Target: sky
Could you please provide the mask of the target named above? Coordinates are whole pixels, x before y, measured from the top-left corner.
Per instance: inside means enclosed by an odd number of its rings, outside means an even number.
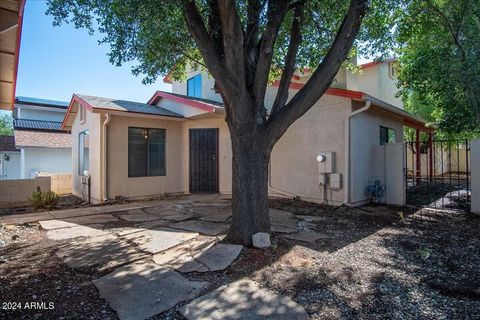
[[[131,74],[131,65],[113,66],[108,60],[107,54],[109,50],[108,44],[99,45],[98,40],[102,37],[97,32],[93,37],[84,29],[75,29],[73,25],[64,23],[57,28],[52,25],[53,17],[45,15],[47,7],[46,0],[28,0],[25,7],[21,43],[16,95],[66,101],[70,101],[73,93],[77,93],[142,102],[146,102],[157,90],[171,91],[171,85],[163,83],[160,77],[156,83],[147,86],[142,84],[142,76],[137,77]]]

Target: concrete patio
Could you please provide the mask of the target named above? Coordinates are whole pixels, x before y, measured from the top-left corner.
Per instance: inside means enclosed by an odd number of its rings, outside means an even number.
[[[92,268],[96,270],[111,272],[93,281],[100,294],[118,314],[121,319],[143,319],[165,311],[179,303],[197,298],[202,294],[208,293],[209,283],[189,280],[181,274],[195,272],[212,272],[225,270],[234,262],[242,250],[242,246],[220,243],[228,229],[231,216],[231,202],[214,195],[195,195],[193,196],[161,200],[36,213],[1,217],[0,222],[4,224],[38,223],[46,232],[47,239],[61,241],[56,255],[72,268]],[[291,239],[310,242],[320,239],[323,235],[309,229],[313,224],[305,219],[299,219],[290,213],[272,209],[270,213],[273,231]],[[268,310],[276,311],[278,306],[267,306],[262,298],[251,301],[250,307],[243,302],[237,312],[234,312],[235,318],[245,312],[245,317],[252,317],[257,309],[268,314],[258,316],[269,318]],[[302,308],[292,300],[281,308],[287,317],[300,314],[306,315]],[[268,304],[275,304],[276,299],[280,302],[287,298],[278,297],[272,292],[268,292]],[[200,319],[205,317],[204,311],[196,303],[195,314],[204,312]],[[210,294],[208,299],[213,306],[218,295]],[[184,315],[190,319],[195,318],[190,311]],[[228,314],[219,311],[222,318],[229,318]],[[256,284],[250,284],[251,288],[256,288]]]

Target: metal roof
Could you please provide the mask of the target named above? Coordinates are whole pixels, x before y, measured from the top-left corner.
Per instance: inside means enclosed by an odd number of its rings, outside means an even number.
[[[44,99],[31,97],[17,96],[15,100],[15,103],[32,105],[45,106],[61,108],[67,109],[69,105],[69,102],[54,100]]]
[[[179,117],[183,118],[183,116],[179,114],[163,108],[153,105],[142,103],[117,99],[113,99],[91,96],[79,94],[75,94],[74,97],[75,99],[75,96],[79,98],[95,109],[110,110],[114,111],[129,112],[148,114],[171,117]]]
[[[14,127],[14,129],[29,129],[38,130],[59,131],[63,131],[61,127],[61,122],[49,121],[40,120],[20,119],[14,119],[13,123]]]

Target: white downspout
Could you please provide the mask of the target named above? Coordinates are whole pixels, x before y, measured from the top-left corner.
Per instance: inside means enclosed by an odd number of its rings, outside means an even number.
[[[106,201],[108,200],[107,195],[107,127],[111,120],[111,116],[110,114],[106,114],[106,118],[104,122],[103,121],[102,132],[103,130],[102,139],[102,172],[103,187],[102,190],[102,201]]]
[[[344,202],[348,205],[350,204],[350,192],[351,194],[350,185],[350,178],[351,180],[350,173],[350,122],[351,118],[360,113],[367,111],[371,106],[371,101],[367,99],[365,106],[349,114],[349,115],[345,120],[345,180],[345,198]]]

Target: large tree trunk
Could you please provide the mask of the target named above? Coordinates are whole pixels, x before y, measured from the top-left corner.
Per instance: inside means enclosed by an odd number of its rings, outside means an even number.
[[[226,238],[231,242],[246,245],[252,245],[252,235],[258,232],[263,232],[270,233],[269,209],[268,198],[268,168],[270,157],[270,150],[266,150],[259,146],[254,146],[246,141],[253,141],[244,137],[241,142],[232,137],[232,150],[233,154],[232,165],[232,220],[230,229]]]

